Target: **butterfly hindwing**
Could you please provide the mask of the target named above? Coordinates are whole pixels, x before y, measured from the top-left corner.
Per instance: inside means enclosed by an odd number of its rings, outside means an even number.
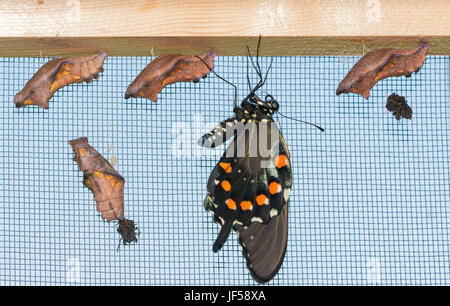
[[[247,227],[239,225],[233,227],[238,234],[240,243],[242,247],[242,252],[246,261],[247,267],[254,279],[260,283],[264,283],[270,280],[276,275],[282,264],[287,247],[288,221],[288,203],[286,202],[281,213],[273,218],[266,224],[254,222]]]

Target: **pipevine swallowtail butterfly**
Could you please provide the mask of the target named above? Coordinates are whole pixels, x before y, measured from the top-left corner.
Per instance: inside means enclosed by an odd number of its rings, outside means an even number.
[[[219,251],[226,241],[232,229],[237,233],[248,270],[254,279],[260,283],[268,282],[276,275],[282,264],[287,246],[288,224],[288,205],[292,182],[292,173],[290,155],[285,141],[272,116],[279,108],[277,101],[268,93],[263,100],[255,94],[266,82],[272,63],[263,78],[258,60],[261,36],[258,42],[256,61],[256,66],[247,47],[250,60],[260,80],[252,90],[248,74],[247,76],[250,92],[242,101],[240,107],[236,105],[236,87],[219,76],[223,80],[235,87],[235,99],[234,116],[221,122],[210,132],[201,137],[198,142],[201,146],[212,148],[222,144],[231,138],[233,140],[211,173],[207,184],[208,194],[204,201],[204,208],[214,215],[214,221],[222,227],[213,246],[213,252]]]

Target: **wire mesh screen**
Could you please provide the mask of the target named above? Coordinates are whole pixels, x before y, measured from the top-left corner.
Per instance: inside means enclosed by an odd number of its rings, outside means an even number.
[[[128,85],[152,58],[146,57],[111,57],[106,59],[101,77],[89,84],[70,85],[58,91],[50,101],[48,111],[38,107],[14,108],[13,98],[26,82],[50,58],[0,58],[1,135],[0,140],[0,233],[0,284],[8,285],[256,285],[247,270],[236,235],[232,234],[219,253],[212,253],[212,245],[220,229],[203,207],[208,175],[226,148],[205,149],[196,145],[197,138],[223,120],[232,116],[234,90],[213,74],[198,83],[178,83],[165,88],[159,95],[158,104],[144,99],[123,100]],[[403,77],[383,80],[374,87],[368,101],[357,95],[334,95],[337,85],[359,57],[276,57],[267,83],[263,89],[275,97],[284,115],[318,124],[325,129],[324,134],[310,126],[279,116],[277,120],[291,153],[293,181],[289,212],[289,237],[287,253],[282,268],[269,285],[450,285],[449,241],[450,159],[450,56],[429,56],[420,72],[408,79]],[[116,158],[115,167],[125,179],[125,216],[135,221],[141,232],[138,243],[117,249],[119,237],[115,225],[101,221],[92,193],[82,185],[82,175],[73,159],[73,152],[67,141],[82,136],[107,159]],[[247,59],[243,57],[217,57],[214,64],[216,72],[238,86],[240,99],[247,94]],[[385,108],[387,98],[393,91],[405,97],[413,110],[412,120],[397,121]],[[262,57],[263,72],[268,66],[270,59]]]

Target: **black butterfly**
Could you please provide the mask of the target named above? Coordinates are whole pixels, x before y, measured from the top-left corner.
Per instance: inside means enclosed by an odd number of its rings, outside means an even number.
[[[292,184],[292,173],[290,155],[285,141],[272,116],[280,108],[276,100],[269,94],[262,100],[255,92],[265,84],[270,67],[269,67],[263,80],[258,60],[260,41],[259,39],[255,66],[248,48],[249,57],[259,77],[259,82],[242,101],[239,108],[235,100],[234,117],[224,120],[209,133],[200,138],[198,143],[202,146],[212,148],[232,138],[233,140],[211,173],[208,182],[208,193],[204,202],[205,209],[214,214],[214,221],[220,225],[221,229],[213,246],[213,252],[219,251],[226,241],[232,228],[237,232],[248,269],[255,280],[260,283],[268,282],[276,275],[282,264],[287,246],[288,222],[288,202]],[[249,86],[251,88],[249,79],[247,74]]]

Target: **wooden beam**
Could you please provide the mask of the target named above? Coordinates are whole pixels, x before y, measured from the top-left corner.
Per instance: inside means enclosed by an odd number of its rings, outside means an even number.
[[[446,0],[362,0],[324,0],[320,1],[298,0],[230,0],[226,1],[210,0],[147,0],[99,0],[93,1],[81,0],[3,0],[0,6],[0,56],[59,56],[88,54],[100,50],[106,50],[111,55],[132,55],[137,56],[178,52],[194,54],[215,49],[219,55],[245,55],[246,45],[255,46],[257,36],[263,35],[262,55],[359,55],[379,47],[409,48],[427,41],[430,45],[429,54],[450,54],[450,1]]]

